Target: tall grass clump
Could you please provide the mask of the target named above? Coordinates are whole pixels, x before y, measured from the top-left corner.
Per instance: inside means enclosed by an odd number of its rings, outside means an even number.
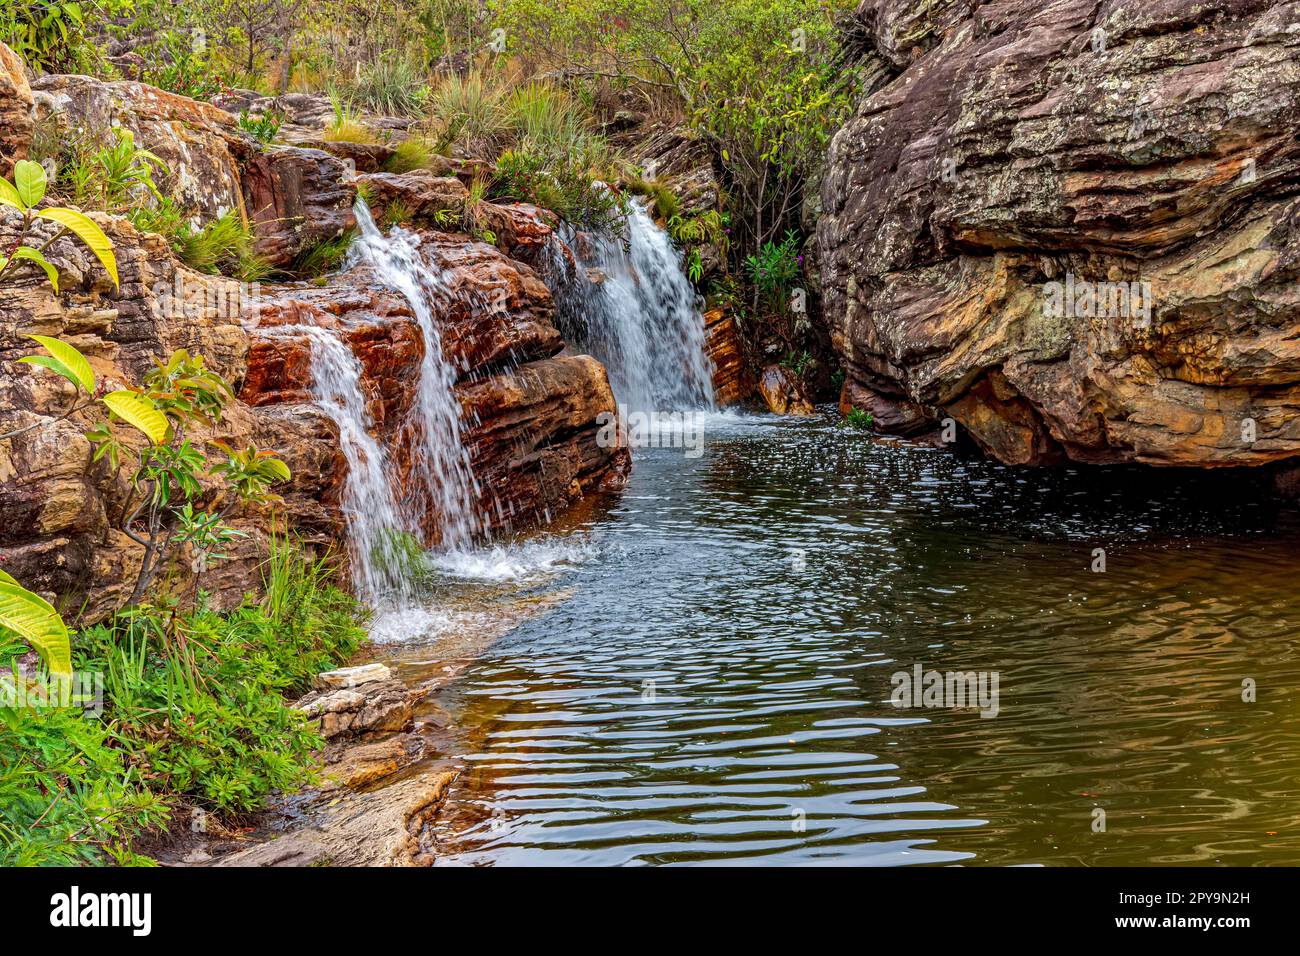
[[[417,116],[423,113],[428,103],[430,92],[426,75],[409,57],[379,57],[373,63],[358,65],[355,75],[345,88],[350,103],[379,114],[395,116]]]
[[[506,101],[506,89],[499,83],[476,72],[464,77],[452,75],[444,79],[434,91],[431,101],[432,117],[443,126],[442,148],[457,148],[466,156],[491,160],[508,144],[510,137],[510,116]]]

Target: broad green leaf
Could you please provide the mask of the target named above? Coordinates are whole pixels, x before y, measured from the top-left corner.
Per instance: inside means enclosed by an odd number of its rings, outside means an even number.
[[[25,212],[26,208],[23,204],[15,187],[7,180],[0,176],[0,204],[12,206],[12,207]]]
[[[13,259],[21,259],[33,262],[45,272],[56,296],[59,290],[58,282],[59,276],[58,270],[42,255],[40,251],[26,246],[21,246],[13,252]]]
[[[28,208],[36,206],[44,197],[47,185],[47,180],[44,168],[38,163],[27,160],[20,160],[15,164],[14,173],[14,183],[20,201]]]
[[[264,466],[283,481],[290,481],[292,476],[289,468],[283,461],[277,458],[269,458],[264,461]]]
[[[95,389],[94,375],[88,360],[73,346],[57,338],[37,335],[26,336],[41,345],[56,359],[74,373],[76,377],[73,381],[88,393],[93,394]]]
[[[75,386],[80,388],[80,383],[75,373],[61,362],[51,356],[42,355],[20,357],[19,362],[45,368],[57,374],[66,379]]]
[[[137,393],[126,390],[118,390],[103,396],[102,401],[117,416],[143,433],[155,444],[164,444],[170,426],[165,416],[147,399]]]
[[[22,587],[13,577],[0,570],[0,626],[17,633],[31,644],[42,656],[52,674],[69,677],[72,669],[69,632],[60,615],[48,602]]]
[[[95,255],[104,267],[116,285],[120,286],[119,276],[111,242],[97,224],[81,213],[71,209],[60,207],[42,209],[36,213],[38,217],[53,221],[63,226],[79,238]]]

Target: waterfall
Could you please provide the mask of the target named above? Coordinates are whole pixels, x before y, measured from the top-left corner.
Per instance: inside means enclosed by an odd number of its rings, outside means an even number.
[[[427,266],[420,253],[418,235],[394,227],[387,237],[380,232],[363,200],[358,199],[354,212],[361,232],[349,251],[350,261],[370,265],[379,280],[406,298],[423,336],[425,348],[414,413],[403,427],[402,440],[414,448],[414,482],[404,506],[409,527],[422,528],[433,512],[439,517],[439,544],[447,550],[469,547],[479,529],[474,507],[480,493],[461,434],[461,409],[454,391],[457,373],[443,353],[440,333],[434,319],[435,307],[451,298],[449,288],[442,275]]]
[[[302,334],[310,340],[313,377],[313,395],[319,408],[337,425],[341,450],[348,466],[340,503],[347,527],[347,540],[354,585],[359,593],[373,604],[394,600],[401,602],[409,592],[396,532],[410,530],[390,486],[388,455],[372,434],[374,423],[368,410],[362,386],[362,365],[348,345],[333,332],[313,326],[294,325],[277,328],[274,334]]]
[[[665,232],[655,224],[643,203],[631,202],[623,237],[608,231],[578,233],[566,225],[560,228],[564,244],[552,243],[543,267],[555,294],[560,321],[569,335],[606,366],[616,399],[632,411],[661,412],[713,408],[712,368],[706,353],[704,320],[694,290],[682,267],[682,257]],[[566,252],[565,245],[577,261],[578,275]]]

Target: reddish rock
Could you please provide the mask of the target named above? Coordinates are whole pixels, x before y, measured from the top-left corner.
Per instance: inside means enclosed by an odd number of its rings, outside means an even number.
[[[934,428],[932,416],[922,407],[902,398],[884,396],[854,381],[847,379],[842,387],[839,402],[840,415],[846,416],[854,409],[872,414],[874,429],[886,434],[913,436]]]
[[[759,392],[770,410],[777,415],[805,416],[814,414],[815,409],[804,393],[803,389],[798,380],[790,370],[780,365],[769,365],[763,371],[758,384]]]
[[[358,184],[364,189],[371,211],[377,220],[382,220],[394,203],[399,203],[406,215],[404,220],[412,224],[441,229],[449,228],[453,223],[459,227],[468,193],[463,183],[454,177],[441,177],[422,170],[399,174],[376,172],[356,177]]]
[[[713,372],[714,395],[718,404],[724,406],[743,403],[754,396],[755,384],[744,359],[743,346],[734,316],[724,308],[715,308],[704,312],[706,348]]]
[[[318,150],[273,146],[260,150],[249,158],[242,168],[242,185],[248,213],[253,222],[257,236],[255,251],[275,266],[287,266],[302,253],[325,241],[337,238],[356,224],[352,209],[357,194],[346,163],[337,157]]]

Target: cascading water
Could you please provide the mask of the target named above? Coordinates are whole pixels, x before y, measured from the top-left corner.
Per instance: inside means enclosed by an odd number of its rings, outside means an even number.
[[[630,410],[651,413],[697,409],[713,409],[712,368],[706,353],[704,320],[693,288],[682,268],[682,256],[640,202],[633,202],[625,222],[625,237],[606,231],[579,233],[562,226],[561,237],[587,275],[577,274],[559,242],[551,244],[544,268],[554,292],[561,321],[586,349],[606,366],[616,399]]]
[[[415,457],[415,482],[404,508],[409,526],[422,527],[431,513],[439,516],[439,544],[447,551],[469,547],[479,529],[474,505],[480,493],[461,434],[461,410],[454,391],[457,373],[443,353],[441,337],[434,320],[435,306],[451,295],[443,277],[430,269],[420,254],[418,236],[396,227],[386,236],[381,233],[363,200],[359,199],[354,210],[361,234],[350,249],[350,261],[369,264],[379,280],[405,297],[421,329],[425,347],[415,412],[405,425],[403,437],[419,450]]]
[[[307,326],[289,326],[283,331],[307,335],[311,342],[314,396],[320,408],[338,427],[341,449],[348,466],[341,504],[347,527],[353,582],[359,593],[373,604],[402,603],[409,595],[409,583],[402,572],[400,556],[394,552],[397,532],[411,530],[394,497],[389,476],[388,455],[371,433],[374,423],[368,411],[361,384],[362,366],[347,344],[329,330]]]

